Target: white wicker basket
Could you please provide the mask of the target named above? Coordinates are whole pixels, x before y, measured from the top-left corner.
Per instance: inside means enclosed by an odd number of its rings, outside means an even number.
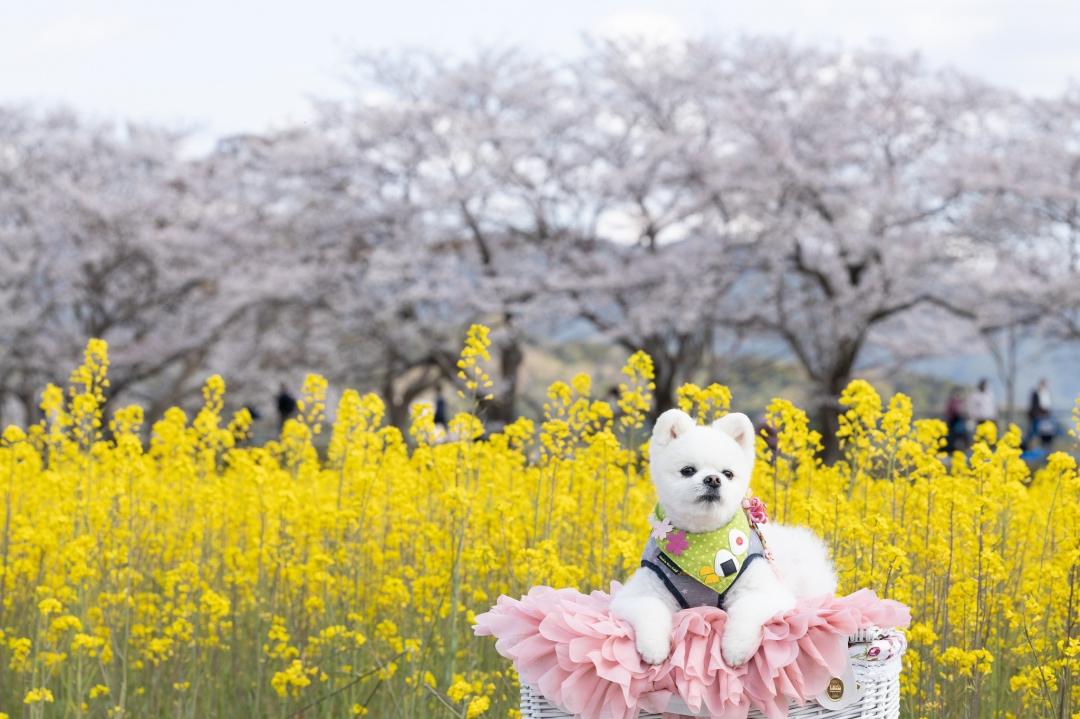
[[[800,706],[792,704],[788,717],[802,719],[898,719],[900,711],[900,675],[902,654],[898,653],[885,661],[868,661],[852,658],[851,664],[856,681],[864,693],[856,703],[839,710],[826,709],[815,701]],[[521,719],[569,719],[574,716],[553,705],[532,687],[522,684],[521,689]],[[677,699],[669,703],[668,712],[690,716],[709,716],[705,713],[694,714]],[[857,635],[850,638],[849,642],[852,646],[867,641],[863,635]],[[756,710],[751,710],[747,719],[764,719],[764,715]],[[639,714],[639,719],[661,719],[661,714]]]

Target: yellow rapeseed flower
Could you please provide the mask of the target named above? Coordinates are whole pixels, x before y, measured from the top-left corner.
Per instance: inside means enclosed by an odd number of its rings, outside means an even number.
[[[485,644],[472,639],[470,623],[501,594],[520,595],[536,584],[604,590],[636,569],[654,500],[644,443],[654,387],[652,359],[638,352],[627,361],[616,400],[592,397],[595,385],[586,374],[551,385],[539,418],[518,418],[494,432],[483,427],[484,403],[491,392],[489,332],[471,327],[459,368],[470,412],[457,415],[447,430],[435,426],[432,406],[413,404],[409,434],[386,425],[382,399],[345,389],[327,433],[326,380],[311,374],[304,382],[302,414],[262,447],[249,444],[250,416],[241,411],[226,419],[230,401],[223,377],[210,377],[191,415],[176,406],[151,419],[135,406],[108,411],[107,346],[95,340],[68,387],[43,390],[41,422],[0,432],[0,568],[3,671],[0,707],[27,706],[33,717],[62,707],[110,716],[212,715],[229,705],[237,715],[290,715],[306,705],[305,716],[430,716],[450,711],[462,716],[517,715],[517,677]],[[942,456],[946,428],[939,419],[914,419],[909,397],[882,398],[869,383],[856,381],[842,394],[841,457],[828,464],[804,410],[777,399],[765,411],[775,442],[760,441],[753,486],[776,521],[806,525],[825,538],[835,561],[841,592],[867,587],[912,606],[901,698],[906,714],[948,717],[967,710],[974,696],[994,697],[996,711],[1022,716],[1048,713],[1048,690],[1057,708],[1080,706],[1080,640],[1074,634],[1080,607],[1080,481],[1074,456],[1061,451],[1036,468],[1023,460],[1019,427],[980,427],[969,455]],[[677,402],[704,423],[730,410],[731,392],[719,384],[678,389]]]

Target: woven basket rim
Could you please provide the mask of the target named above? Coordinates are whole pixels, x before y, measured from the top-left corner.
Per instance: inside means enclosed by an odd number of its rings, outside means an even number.
[[[829,710],[812,700],[800,705],[793,701],[789,708],[789,717],[804,719],[815,717],[822,719],[895,719],[899,716],[899,679],[906,646],[902,646],[898,652],[885,661],[851,659],[851,665],[858,681],[865,691],[864,696],[854,704],[839,710]],[[575,716],[552,704],[535,688],[523,683],[521,687],[521,719],[561,719]],[[674,697],[675,706],[669,706],[667,711],[686,716],[708,716],[708,714],[692,714],[679,697]],[[849,637],[849,646],[869,643],[868,631],[861,631]],[[755,709],[751,709],[747,719],[764,719],[764,715]],[[883,636],[903,636],[898,629],[886,629]],[[638,719],[659,719],[660,714],[640,714]]]

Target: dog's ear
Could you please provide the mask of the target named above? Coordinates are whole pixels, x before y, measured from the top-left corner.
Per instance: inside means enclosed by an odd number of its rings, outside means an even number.
[[[753,424],[746,414],[740,413],[730,413],[712,423],[713,427],[731,436],[740,447],[752,458],[755,453],[755,432]]]
[[[695,426],[695,420],[686,413],[678,409],[669,409],[659,416],[653,428],[652,437],[652,442],[659,446],[664,446]]]

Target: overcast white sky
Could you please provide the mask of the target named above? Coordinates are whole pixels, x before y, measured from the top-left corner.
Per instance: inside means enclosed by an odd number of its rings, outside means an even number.
[[[341,88],[334,76],[350,48],[426,47],[463,54],[477,45],[520,45],[536,52],[564,56],[578,51],[584,33],[630,32],[669,35],[709,33],[766,33],[846,46],[885,45],[900,51],[919,50],[934,64],[948,64],[1028,93],[1049,94],[1062,90],[1070,77],[1080,78],[1080,0],[909,0],[887,3],[858,0],[666,0],[662,2],[616,2],[612,0],[556,0],[532,1],[434,0],[308,0],[300,3],[271,0],[115,0],[0,0],[0,100],[69,105],[100,117],[140,119],[199,127],[204,137],[265,128],[304,119],[309,94],[331,95]]]

